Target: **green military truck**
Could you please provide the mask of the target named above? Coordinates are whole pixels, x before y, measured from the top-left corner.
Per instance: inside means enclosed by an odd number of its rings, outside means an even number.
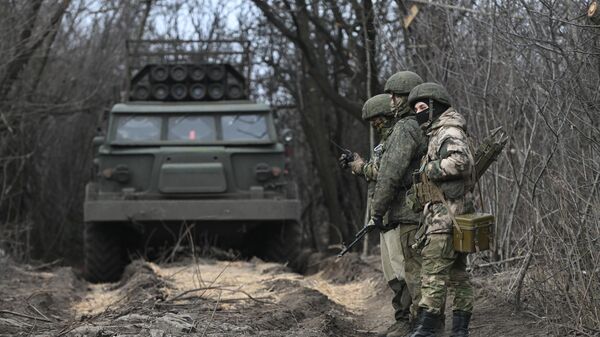
[[[289,175],[290,134],[278,135],[269,106],[248,100],[249,56],[247,41],[217,41],[221,51],[215,53],[214,41],[144,41],[128,41],[128,76],[124,102],[114,105],[109,115],[105,135],[95,138],[94,179],[86,185],[84,212],[84,274],[91,282],[105,282],[118,280],[130,259],[137,255],[145,255],[148,249],[172,246],[189,237],[198,245],[208,242],[227,248],[232,247],[250,256],[293,264],[301,249],[300,203]],[[243,47],[234,49],[231,44]],[[237,56],[238,62],[230,61]]]

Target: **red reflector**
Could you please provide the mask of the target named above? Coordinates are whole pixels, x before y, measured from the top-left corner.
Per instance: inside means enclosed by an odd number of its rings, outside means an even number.
[[[196,131],[194,130],[190,130],[188,138],[190,139],[188,140],[196,140]]]
[[[282,173],[282,169],[278,167],[272,167],[272,174],[274,177],[278,177]]]

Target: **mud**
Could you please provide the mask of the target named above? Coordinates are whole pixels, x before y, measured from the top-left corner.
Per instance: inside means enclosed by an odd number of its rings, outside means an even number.
[[[50,271],[42,271],[6,260],[0,261],[0,336],[145,336],[158,337],[181,336],[270,336],[313,337],[336,336],[378,336],[392,323],[391,292],[382,280],[378,257],[361,258],[355,254],[350,254],[341,259],[319,257],[310,269],[311,275],[294,274],[285,266],[256,259],[249,261],[219,261],[212,259],[191,259],[161,265],[135,260],[127,269],[119,283],[94,285],[81,280],[71,268],[56,268]],[[549,336],[547,332],[533,320],[523,314],[513,314],[511,307],[503,302],[503,296],[496,293],[491,281],[476,281],[479,296],[470,336]],[[447,328],[452,325],[448,317]]]

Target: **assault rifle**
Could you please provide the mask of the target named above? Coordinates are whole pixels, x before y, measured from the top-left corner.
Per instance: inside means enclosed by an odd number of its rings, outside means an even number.
[[[343,153],[340,159],[340,164],[343,169],[347,168],[350,162],[354,161],[354,155],[352,151],[348,149],[342,147],[332,140],[330,139],[328,140]]]
[[[498,157],[507,143],[508,139],[502,129],[502,125],[498,128],[491,130],[489,135],[484,139],[479,147],[474,153],[475,167],[475,172],[476,174],[475,179],[477,182],[489,167]]]
[[[346,244],[342,243],[343,248],[341,252],[337,255],[337,257],[341,257],[344,255],[354,246],[360,241],[361,241],[364,236],[375,228],[375,226],[371,226],[365,225],[360,231],[355,234],[355,239],[348,245],[344,245]]]

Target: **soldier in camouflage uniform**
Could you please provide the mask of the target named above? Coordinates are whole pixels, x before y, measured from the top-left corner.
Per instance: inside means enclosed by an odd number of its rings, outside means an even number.
[[[452,337],[468,337],[468,327],[473,307],[474,296],[469,274],[466,271],[466,254],[455,252],[453,245],[453,216],[473,212],[473,199],[471,193],[471,175],[474,169],[473,155],[468,145],[465,118],[451,106],[450,98],[444,87],[435,83],[425,83],[416,87],[411,91],[408,101],[409,105],[415,109],[418,122],[429,137],[427,153],[422,162],[421,168],[422,180],[427,181],[439,196],[434,198],[424,205],[423,216],[423,227],[418,231],[424,235],[417,239],[424,244],[421,252],[422,260],[421,298],[419,305],[421,312],[419,323],[411,337],[424,337],[435,336],[435,332],[441,325],[448,287],[452,287],[454,292]]]
[[[379,94],[366,101],[361,112],[363,120],[369,121],[379,136],[381,142],[374,148],[372,157],[367,163],[355,152],[349,165],[353,174],[364,178],[368,183],[368,204],[372,202],[381,159],[386,149],[386,144],[389,137],[397,120],[391,110],[391,94]],[[386,333],[394,331],[407,322],[411,304],[411,296],[405,282],[403,256],[398,253],[401,249],[396,229],[386,230],[380,235],[383,276],[394,293],[392,302],[395,312],[396,322],[390,327]],[[343,154],[339,161],[343,166],[347,159]]]
[[[408,289],[413,303],[412,311],[405,307],[403,312],[396,311],[396,323],[388,332],[387,336],[391,337],[404,336],[410,331],[410,310],[416,316],[416,305],[419,301],[419,291],[420,259],[418,254],[411,246],[414,242],[414,237],[420,221],[420,214],[413,212],[406,204],[405,198],[406,192],[412,185],[412,171],[418,168],[419,162],[426,149],[427,141],[410,108],[407,100],[409,91],[424,81],[416,74],[408,71],[401,71],[390,77],[385,85],[385,91],[392,95],[391,110],[397,120],[385,145],[386,150],[382,155],[374,193],[371,205],[372,218],[369,224],[379,227],[383,226],[388,230],[382,231],[381,238],[382,261],[386,275],[386,261],[389,261],[398,281],[402,280]],[[391,287],[395,281],[393,278],[390,282]],[[383,218],[387,212],[387,219]]]

